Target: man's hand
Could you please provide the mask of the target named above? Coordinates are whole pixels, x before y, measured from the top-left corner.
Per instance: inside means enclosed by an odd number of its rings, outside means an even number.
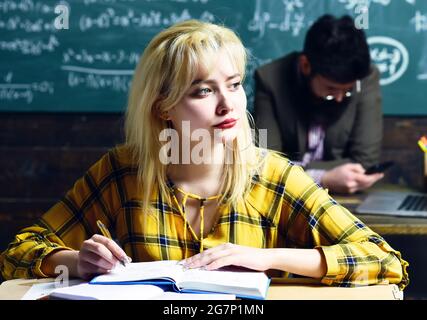
[[[321,183],[324,187],[329,189],[331,192],[336,193],[351,194],[361,190],[367,189],[371,186],[376,182],[384,177],[384,173],[377,173],[369,175],[364,174],[365,170],[362,165],[353,163],[349,163],[337,167],[333,169],[328,171],[324,174],[322,178]]]

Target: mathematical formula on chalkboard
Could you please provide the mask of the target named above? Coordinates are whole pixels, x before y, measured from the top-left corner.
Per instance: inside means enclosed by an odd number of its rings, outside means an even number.
[[[237,32],[250,53],[245,88],[248,95],[248,109],[252,110],[253,88],[252,74],[258,66],[293,51],[301,50],[305,33],[314,20],[324,13],[349,14],[356,18],[363,13],[372,60],[380,69],[385,114],[427,114],[422,94],[427,84],[427,1],[415,0],[197,0],[79,0],[70,1],[14,0],[0,0],[0,111],[97,112],[124,112],[134,69],[145,46],[156,33],[176,22],[192,18],[224,24]]]

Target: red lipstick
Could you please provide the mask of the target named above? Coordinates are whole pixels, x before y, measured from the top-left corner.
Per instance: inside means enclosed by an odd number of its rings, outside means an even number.
[[[235,126],[237,122],[237,119],[231,118],[229,118],[220,123],[216,125],[213,126],[216,128],[223,129],[227,129],[231,128]]]

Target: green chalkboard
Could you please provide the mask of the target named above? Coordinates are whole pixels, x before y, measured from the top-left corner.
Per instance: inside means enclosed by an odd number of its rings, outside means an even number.
[[[427,1],[415,0],[75,0],[67,2],[40,0],[0,0],[0,111],[93,112],[124,112],[132,74],[139,57],[149,40],[160,30],[178,21],[193,18],[225,24],[237,32],[251,53],[245,86],[249,99],[249,109],[252,110],[253,92],[252,74],[256,67],[289,52],[301,49],[305,33],[314,20],[324,13],[349,14],[358,19],[368,36],[373,60],[380,68],[385,115],[427,115],[423,97],[427,88]],[[55,23],[59,17],[66,17],[63,11],[54,12],[62,4],[67,5],[69,16],[68,29],[58,29]]]

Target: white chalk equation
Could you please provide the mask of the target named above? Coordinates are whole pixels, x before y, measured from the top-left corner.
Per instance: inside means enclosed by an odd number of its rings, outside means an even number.
[[[124,4],[129,3],[134,3],[141,0],[85,0],[82,2],[86,5],[101,4],[112,4],[119,3]],[[182,3],[196,3],[205,4],[209,2],[209,0],[170,0],[171,2]],[[163,1],[165,0],[145,0],[146,3]]]
[[[123,4],[130,3],[128,4],[136,2],[138,0],[83,0],[83,2],[85,5],[102,4],[113,4],[118,3]],[[147,0],[145,1],[149,1],[151,0]]]
[[[370,47],[372,61],[378,68],[381,74],[380,84],[384,86],[393,83],[403,76],[407,70],[409,65],[409,53],[405,46],[400,42],[392,38],[380,36],[368,37],[368,43]]]
[[[363,6],[370,7],[372,3],[379,4],[383,6],[387,6],[390,4],[391,0],[339,0],[339,3],[345,4],[344,5],[347,10],[355,10],[355,8]]]
[[[54,86],[52,82],[45,81],[24,83],[19,83],[13,82],[13,72],[8,72],[4,77],[4,82],[0,84],[0,101],[12,102],[13,101],[21,101],[26,103],[27,105],[32,103],[35,95],[40,94],[45,94],[54,95]]]
[[[47,40],[42,40],[21,38],[17,38],[10,40],[0,40],[0,51],[12,52],[16,52],[25,55],[39,56],[46,52],[52,52],[56,50],[60,45],[59,41],[55,35],[50,35]]]
[[[306,17],[304,11],[304,3],[300,0],[283,0],[280,9],[281,14],[279,19],[275,19],[271,11],[263,8],[269,5],[266,1],[256,0],[253,17],[248,24],[248,30],[257,33],[259,39],[264,37],[268,30],[277,30],[281,32],[290,32],[293,37],[298,37],[303,29],[306,27]]]
[[[208,11],[204,11],[201,15],[197,16],[192,15],[188,8],[178,12],[164,12],[156,10],[152,10],[140,12],[129,8],[126,13],[118,13],[114,8],[108,7],[100,13],[95,16],[84,14],[81,15],[79,21],[79,29],[84,32],[94,29],[102,29],[121,28],[125,29],[132,28],[163,28],[182,21],[190,19],[198,19],[203,21],[212,22],[215,20],[214,14]]]
[[[116,92],[121,92],[125,93],[129,90],[133,73],[134,73],[134,69],[126,70],[102,69],[88,68],[69,65],[63,65],[60,69],[67,72],[67,83],[70,88],[74,88],[79,86],[83,86],[87,88],[99,90],[100,89],[110,89]]]
[[[423,49],[421,55],[421,59],[419,60],[418,67],[419,73],[417,77],[417,79],[423,81],[427,80],[427,42],[425,45],[424,43]]]
[[[41,18],[33,19],[24,18],[18,15],[14,15],[5,19],[0,19],[0,30],[12,31],[21,30],[28,33],[47,32],[51,32],[55,30],[54,22],[53,20],[47,21]]]
[[[138,63],[139,59],[141,53],[140,52],[121,50],[123,49],[113,50],[99,50],[93,51],[86,49],[80,49],[66,48],[62,54],[62,63],[67,64],[75,64],[96,65],[100,64],[119,65],[129,65],[134,66]]]
[[[376,4],[384,6],[388,6],[390,5],[392,1],[390,0],[337,0],[341,3],[344,4],[346,9],[354,11],[353,10],[358,7],[364,6],[369,7],[373,4]],[[405,2],[411,5],[415,5],[416,4],[416,0],[405,0]]]
[[[418,33],[422,32],[427,31],[427,13],[425,14],[424,15],[421,11],[417,10],[414,17],[411,19],[410,23],[414,25],[415,31]]]
[[[51,5],[41,1],[27,0],[0,0],[0,13],[5,14],[10,12],[14,12],[14,13],[18,12],[25,13],[34,12],[44,14],[52,14],[57,4],[52,0]],[[59,1],[54,1],[57,2]]]

